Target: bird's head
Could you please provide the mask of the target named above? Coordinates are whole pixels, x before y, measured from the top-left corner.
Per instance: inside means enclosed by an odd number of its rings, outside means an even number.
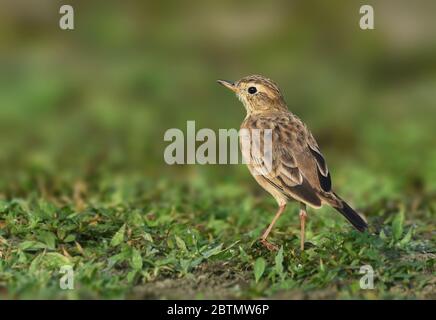
[[[278,87],[273,81],[265,77],[258,75],[252,75],[243,78],[235,82],[233,82],[222,80],[218,80],[218,83],[235,92],[237,97],[240,99],[246,109],[247,114],[262,113],[278,111],[286,111],[287,109],[286,105]]]

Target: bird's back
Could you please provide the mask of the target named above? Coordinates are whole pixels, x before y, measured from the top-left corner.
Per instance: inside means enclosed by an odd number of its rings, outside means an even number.
[[[263,140],[266,136],[266,130],[270,129],[272,141],[271,150],[271,170],[262,175],[277,189],[289,198],[294,198],[315,207],[321,206],[323,200],[319,193],[330,192],[331,188],[331,181],[326,164],[311,133],[300,119],[290,112],[252,114],[246,117],[240,128],[252,133],[255,129],[259,131],[260,139],[260,153],[253,155],[252,151],[257,142],[252,134],[250,142],[252,150],[243,145],[244,138],[240,140],[244,158],[247,162],[251,171],[257,167],[265,167],[268,150],[264,150],[265,144]]]

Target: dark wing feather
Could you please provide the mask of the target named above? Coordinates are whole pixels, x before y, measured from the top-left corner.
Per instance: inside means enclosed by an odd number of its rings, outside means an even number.
[[[320,151],[318,147],[315,148],[310,146],[310,144],[308,144],[309,149],[316,161],[317,167],[317,171],[320,184],[321,187],[323,191],[327,192],[331,191],[331,186],[332,186],[330,173],[324,158]]]

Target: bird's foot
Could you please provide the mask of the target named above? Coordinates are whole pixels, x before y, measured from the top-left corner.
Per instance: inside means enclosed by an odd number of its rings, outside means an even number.
[[[260,239],[260,243],[268,249],[268,250],[273,251],[278,251],[278,247],[275,245],[269,242],[265,239]]]

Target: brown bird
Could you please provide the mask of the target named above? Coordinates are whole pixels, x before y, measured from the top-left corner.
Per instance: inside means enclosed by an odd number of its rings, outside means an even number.
[[[259,75],[251,75],[234,82],[218,80],[219,83],[236,93],[246,109],[247,115],[241,126],[241,132],[249,133],[245,135],[241,134],[240,139],[243,157],[248,166],[250,172],[259,184],[275,198],[278,204],[279,208],[272,221],[260,239],[261,243],[271,250],[278,249],[275,245],[267,241],[267,237],[276,222],[285,209],[288,201],[295,200],[300,203],[300,224],[301,250],[304,250],[306,211],[306,205],[316,209],[327,203],[338,211],[358,230],[363,232],[368,226],[364,218],[355,211],[333,191],[330,173],[325,160],[315,139],[307,127],[297,116],[290,112],[278,87],[272,80]],[[257,136],[253,134],[256,130],[258,132]]]

